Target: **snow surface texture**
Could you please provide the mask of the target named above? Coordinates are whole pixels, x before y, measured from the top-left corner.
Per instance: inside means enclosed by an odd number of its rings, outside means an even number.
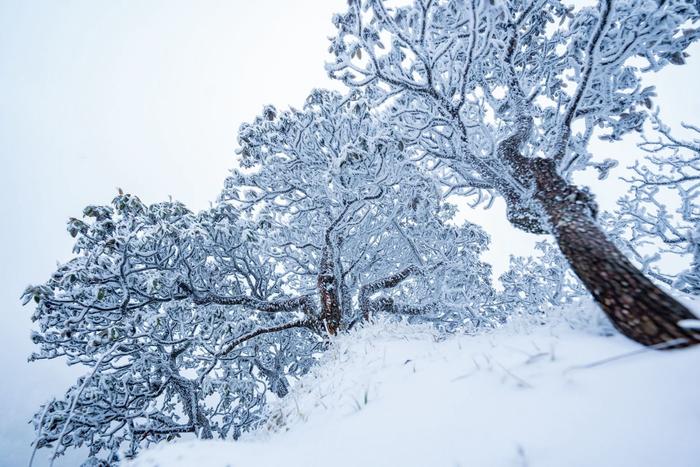
[[[610,332],[596,310],[588,304],[546,316],[547,325],[538,325],[539,319],[521,319],[491,333],[474,336],[458,335],[442,341],[428,328],[381,321],[339,337],[318,366],[301,380],[287,397],[270,403],[268,429],[247,435],[239,442],[211,441],[184,441],[152,447],[127,465],[134,467],[197,466],[264,467],[283,466],[502,466],[507,467],[616,466],[696,466],[700,457],[700,397],[700,348],[669,352],[651,351]]]

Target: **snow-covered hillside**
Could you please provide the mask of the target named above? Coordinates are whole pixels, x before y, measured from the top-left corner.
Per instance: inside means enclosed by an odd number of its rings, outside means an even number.
[[[174,466],[269,467],[284,466],[509,466],[550,467],[573,466],[697,466],[700,458],[700,349],[666,352],[648,351],[618,335],[604,337],[596,325],[570,327],[570,320],[560,319],[558,324],[513,323],[500,330],[477,336],[458,336],[440,341],[430,329],[401,324],[376,323],[339,338],[318,367],[297,384],[287,398],[271,403],[269,427],[238,442],[212,441],[185,441],[157,446],[140,454],[131,467]]]

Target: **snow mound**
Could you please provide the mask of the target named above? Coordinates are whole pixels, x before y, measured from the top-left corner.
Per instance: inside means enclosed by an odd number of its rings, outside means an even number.
[[[536,326],[517,323],[484,335],[457,336],[442,340],[428,328],[380,321],[338,338],[319,365],[298,383],[286,398],[270,403],[268,427],[237,442],[215,441],[186,441],[153,447],[128,464],[133,467],[173,466],[177,467],[370,466],[499,466],[508,467],[615,466],[696,466],[700,457],[700,396],[700,348],[668,352],[648,351],[619,336],[606,337],[589,329],[575,331],[566,326]]]

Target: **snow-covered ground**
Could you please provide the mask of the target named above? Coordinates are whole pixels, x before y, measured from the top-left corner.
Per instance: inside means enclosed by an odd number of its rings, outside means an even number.
[[[545,326],[522,321],[480,336],[456,336],[442,341],[428,328],[380,322],[340,337],[316,368],[296,385],[288,397],[271,403],[269,426],[236,442],[214,441],[188,441],[160,445],[142,453],[130,466],[135,467],[228,466],[232,467],[323,466],[464,466],[542,467],[605,466],[700,466],[700,349],[663,352],[645,350],[620,336],[605,337],[591,311],[571,329],[572,319],[548,319]]]

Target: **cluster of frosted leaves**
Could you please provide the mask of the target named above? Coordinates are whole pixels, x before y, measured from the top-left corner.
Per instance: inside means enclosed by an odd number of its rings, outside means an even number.
[[[265,264],[243,237],[251,227],[240,220],[234,210],[224,204],[196,215],[174,201],[146,206],[133,195],[119,195],[110,206],[88,206],[82,220],[70,219],[67,229],[75,239],[75,257],[57,270],[46,283],[26,289],[23,299],[37,303],[32,319],[39,325],[32,337],[39,349],[30,359],[65,358],[69,364],[85,365],[88,372],[66,391],[65,395],[42,406],[34,420],[37,433],[35,448],[52,448],[56,457],[70,447],[88,446],[92,464],[117,462],[119,451],[131,456],[142,446],[190,432],[203,436],[237,436],[243,430],[256,426],[268,391],[284,396],[289,383],[286,378],[303,374],[312,362],[319,339],[305,329],[288,329],[271,336],[263,335],[232,348],[227,347],[232,340],[258,329],[289,321],[290,317],[258,312],[238,306],[195,303],[190,289],[215,294],[243,294],[264,300],[279,296],[273,265]]]
[[[432,310],[431,319],[446,322],[440,318],[448,308],[454,322],[469,320],[483,302],[491,299],[490,269],[478,259],[488,245],[488,236],[474,224],[455,226],[452,221],[457,209],[444,200],[442,189],[429,172],[422,169],[406,157],[406,151],[394,128],[386,124],[371,109],[371,103],[359,91],[343,96],[335,92],[316,90],[311,93],[302,109],[281,111],[268,106],[252,123],[242,125],[239,136],[241,168],[232,172],[221,195],[223,201],[236,206],[266,229],[264,238],[265,250],[284,266],[286,285],[303,293],[314,290],[324,248],[331,248],[336,275],[342,278],[340,286],[346,303],[343,318],[348,324],[358,318],[358,311],[353,302],[362,286],[412,266],[420,268],[420,273],[384,293],[404,304]]]
[[[606,226],[630,257],[636,261],[644,272],[654,278],[687,293],[700,295],[700,168],[700,129],[690,125],[683,125],[692,137],[688,140],[680,139],[673,135],[668,127],[655,117],[656,138],[645,141],[640,146],[646,153],[645,161],[632,165],[631,174],[625,179],[631,186],[630,192],[618,200],[617,213],[603,217]],[[690,264],[682,271],[668,266],[687,262]]]
[[[493,189],[501,189],[504,183],[517,187],[517,181],[508,180],[509,168],[497,151],[498,143],[513,132],[513,127],[529,120],[527,132],[519,148],[525,156],[555,158],[563,176],[589,165],[588,142],[598,126],[604,138],[615,140],[632,131],[640,131],[654,95],[654,88],[643,86],[642,75],[668,64],[684,64],[686,49],[700,34],[692,25],[698,17],[695,2],[684,0],[625,0],[613,2],[602,0],[595,6],[569,6],[559,0],[513,0],[499,3],[487,0],[406,1],[352,0],[346,12],[333,16],[337,32],[329,47],[336,60],[326,65],[330,75],[355,89],[363,88],[373,105],[386,110],[383,117],[395,125],[397,134],[416,160],[434,159],[447,187],[474,197],[474,202],[489,201]]]
[[[511,256],[509,269],[498,278],[503,288],[498,295],[497,306],[508,310],[508,314],[503,313],[499,315],[507,317],[517,315],[540,314],[550,307],[559,307],[567,305],[588,295],[584,287],[571,271],[566,260],[555,245],[548,241],[541,241],[536,244],[537,255],[533,257],[521,257]]]

